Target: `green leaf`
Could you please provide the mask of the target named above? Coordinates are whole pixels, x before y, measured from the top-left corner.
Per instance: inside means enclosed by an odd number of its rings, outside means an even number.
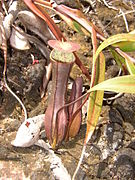
[[[121,42],[113,44],[114,47],[119,47],[122,51],[127,52],[131,52],[135,51],[135,42],[125,41],[126,42]]]
[[[90,35],[88,31],[86,31],[86,29],[81,26],[77,21],[72,20],[72,24],[69,24],[71,28],[72,27],[76,32],[78,32],[84,35],[84,34],[89,36]],[[72,25],[72,26],[71,27],[71,25]]]
[[[127,41],[123,42],[120,42],[112,45],[115,47],[119,47],[122,51],[126,52],[130,52],[135,51],[135,42]],[[130,34],[131,34],[135,35],[135,30],[134,30],[129,33]]]
[[[95,55],[94,56],[94,60],[96,60],[100,52],[107,47],[116,43],[126,41],[135,42],[135,35],[134,34],[130,34],[122,33],[123,34],[118,34],[110,37],[103,42],[98,48]]]
[[[91,92],[89,97],[89,101],[87,111],[87,129],[85,139],[85,143],[87,143],[91,137],[92,133],[93,135],[93,131],[94,131],[96,126],[101,112],[103,100],[104,91],[93,91],[95,92]],[[97,68],[96,69],[98,68],[98,71],[96,73],[96,79],[94,83],[98,83],[97,84],[103,81],[104,81],[105,75],[105,59],[103,54],[102,54],[97,62],[96,65]],[[91,89],[93,89],[92,87]]]
[[[126,76],[117,77],[110,79],[107,80],[102,82],[97,85],[96,85],[89,90],[89,92],[100,90],[112,91],[116,92],[120,93],[118,92],[127,93],[135,93],[135,75],[124,75]]]
[[[135,66],[133,62],[135,62],[135,59],[134,59],[127,54],[122,51],[119,49],[116,51],[119,52],[120,55],[124,58],[125,58],[126,65],[128,70],[131,75],[135,75]]]

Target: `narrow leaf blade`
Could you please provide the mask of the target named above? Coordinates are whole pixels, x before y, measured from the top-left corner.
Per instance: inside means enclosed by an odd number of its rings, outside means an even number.
[[[104,91],[95,91],[91,93],[90,93],[88,106],[87,111],[87,129],[86,133],[85,140],[84,144],[88,144],[87,143],[91,137],[94,131],[98,121],[100,114],[102,106]],[[105,58],[103,54],[104,53],[100,53],[99,59],[98,57],[96,61],[93,61],[92,75],[91,82],[91,87],[92,87],[97,84],[103,81],[104,81],[105,77]],[[93,52],[95,53],[97,48],[96,35],[94,28],[93,29],[92,33],[93,47]]]
[[[119,42],[112,45],[115,47],[119,47],[122,51],[127,52],[131,52],[135,51],[135,42],[126,41],[124,42]]]
[[[116,77],[102,82],[97,85],[96,85],[89,90],[89,92],[100,90],[112,91],[116,92],[120,93],[118,92],[127,93],[135,93],[135,75],[124,75],[126,76]]]

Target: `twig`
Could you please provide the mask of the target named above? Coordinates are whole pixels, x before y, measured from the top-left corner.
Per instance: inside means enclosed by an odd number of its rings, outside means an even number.
[[[124,12],[120,9],[120,11],[123,17],[126,28],[127,32],[129,32],[129,29],[127,20]]]
[[[5,0],[1,0],[2,6],[3,10],[4,8],[5,14],[8,14],[4,1]]]
[[[125,15],[133,13],[135,13],[135,9],[133,10],[124,12]],[[115,17],[121,17],[123,15],[121,14],[120,14]]]
[[[21,105],[24,112],[25,121],[27,118],[27,111],[23,103],[19,97],[11,90],[7,83],[5,75],[4,76],[4,80],[5,86],[7,89],[15,98],[20,104]]]
[[[104,101],[111,101],[116,99],[122,96],[124,93],[119,93],[114,96],[109,98],[103,98]]]
[[[104,31],[115,19],[120,17],[123,16],[122,13],[118,15],[117,15],[105,26]],[[124,12],[124,15],[131,14],[131,13],[135,13],[135,10],[130,10],[132,11],[128,11]]]
[[[115,7],[110,5],[105,1],[107,0],[102,0],[106,7],[109,7],[107,8],[112,9],[117,11],[119,10]]]

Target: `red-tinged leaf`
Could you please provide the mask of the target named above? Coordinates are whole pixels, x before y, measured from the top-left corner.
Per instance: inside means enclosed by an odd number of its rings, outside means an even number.
[[[79,32],[79,33],[84,35],[84,34],[88,36],[90,36],[90,34],[88,30],[85,29],[87,28],[85,28],[81,25],[75,20],[68,16],[64,14],[58,12],[56,13],[60,15],[59,16],[69,25],[69,27],[73,29],[74,31]]]
[[[50,3],[50,0],[45,0],[47,1],[41,0],[34,0],[34,3],[45,7],[47,6],[48,8],[52,9],[53,6],[51,5],[54,3]]]
[[[51,8],[53,10],[66,22],[67,22],[68,25],[72,28],[78,32],[82,32],[86,34],[87,35],[92,32],[92,26],[94,26],[95,31],[96,29],[97,35],[98,37],[103,40],[105,39],[103,33],[92,23],[87,20],[87,19],[80,10],[76,9],[73,9],[68,7],[64,5],[58,5],[55,3],[54,3]],[[48,4],[42,0],[39,1],[41,2],[37,4],[41,4],[39,5],[43,6],[47,8],[50,8],[50,5],[46,5]],[[35,0],[35,2],[37,1],[38,3],[38,0]]]
[[[80,10],[74,9],[67,7],[64,5],[57,5],[55,8],[57,14],[59,14],[63,19],[64,20],[66,21],[67,18],[64,19],[64,16],[68,17],[75,21],[77,23],[77,26],[81,25],[80,26],[79,28],[82,29],[82,32],[84,28],[85,29],[90,33],[92,33],[92,27],[93,25],[95,30],[96,30],[98,38],[99,37],[101,37],[99,38],[103,40],[106,39],[102,36],[104,36],[103,34],[93,23],[89,22],[82,12]],[[76,27],[76,24],[74,24],[75,25]],[[76,28],[78,29],[78,27]]]
[[[102,106],[104,91],[95,91],[91,93],[90,92],[89,102],[87,112],[88,116],[87,114],[87,130],[85,139],[85,143],[87,143],[91,137],[91,136],[93,133],[98,122],[98,121],[102,107]],[[98,71],[99,71],[97,84],[103,81],[105,77],[105,59],[103,54],[101,54],[99,60],[100,58],[100,64],[96,63],[97,66],[99,66]]]
[[[60,51],[63,51],[71,53],[72,52],[76,51],[80,49],[80,45],[76,43],[70,42],[66,42],[55,40],[49,40],[48,43],[51,47]]]
[[[90,92],[89,102],[87,110],[87,129],[85,139],[85,145],[88,142],[92,135],[94,131],[98,121],[100,114],[102,106],[104,91],[95,91],[91,93]],[[95,62],[93,58],[93,62],[92,75],[91,84],[91,88],[97,84],[103,81],[104,81],[105,77],[105,59],[103,53],[100,53],[99,58],[97,58]],[[96,34],[93,28],[92,38],[93,42],[93,52],[95,53],[97,48],[96,45]]]
[[[74,18],[73,20],[70,16],[69,18],[69,14],[68,16],[63,13],[59,12],[59,10],[55,10],[60,8],[58,7],[60,6],[55,3],[55,5],[53,4],[52,6],[51,3],[46,2],[42,0],[35,0],[34,3],[37,4],[41,5],[42,6],[50,9],[51,7],[51,9],[56,11],[57,13],[58,14],[59,14],[62,19],[74,30],[80,33],[82,33],[88,35],[89,35],[89,32],[78,23],[79,22],[74,21]],[[56,7],[57,5],[57,8]]]
[[[33,12],[34,13],[42,19],[47,23],[50,29],[54,35],[58,40],[60,40],[64,39],[64,38],[60,30],[54,22],[46,12],[44,9],[37,5],[37,6],[31,1],[33,0],[23,0],[25,3]]]

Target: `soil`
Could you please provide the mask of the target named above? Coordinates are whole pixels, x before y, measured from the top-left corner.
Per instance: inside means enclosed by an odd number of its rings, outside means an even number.
[[[88,143],[84,159],[80,169],[76,177],[77,180],[86,179],[119,179],[126,180],[135,178],[135,95],[128,94],[124,94],[114,101],[104,102],[100,119],[91,141]],[[0,94],[0,173],[0,180],[10,179],[17,180],[25,179],[38,180],[55,179],[50,168],[50,164],[47,160],[48,154],[44,149],[34,145],[28,148],[19,148],[11,146],[11,141],[15,138],[17,130],[24,120],[24,115],[19,103],[15,99],[2,84],[2,72],[4,64],[3,55],[2,51],[0,51],[0,75],[1,79]],[[31,44],[31,50],[20,51],[11,47],[8,41],[8,57],[7,76],[8,84],[13,91],[20,97],[26,107],[29,118],[44,113],[48,104],[48,91],[45,97],[41,98],[40,93],[40,88],[43,82],[43,77],[45,73],[45,67],[46,61],[38,48]],[[135,24],[134,20],[135,16],[134,10],[135,6],[133,1],[106,1],[112,4],[108,7],[101,1],[96,1],[84,0],[76,1],[76,3],[62,0],[60,1],[57,0],[57,3],[64,3],[71,7],[78,8],[85,13],[85,16],[103,31],[106,37],[116,34],[128,32],[127,31],[123,16],[118,16],[120,11],[126,12],[133,11],[126,15],[129,31],[135,30]],[[83,122],[79,134],[74,138],[67,142],[63,142],[56,153],[61,159],[68,172],[72,176],[78,163],[82,148],[86,129],[86,117],[83,113]],[[81,48],[77,54],[91,74],[92,62],[92,47],[91,38],[77,33],[68,27],[68,26],[62,19],[58,25],[66,38],[80,44]],[[106,49],[104,52],[106,59],[106,79],[117,76],[119,69],[110,53]],[[85,87],[89,85],[89,81],[87,79],[81,72],[77,65],[74,65],[70,76],[73,80],[78,76],[82,76]],[[38,64],[32,64],[31,54],[33,54],[35,58],[39,60]],[[113,10],[114,6],[118,10]],[[26,7],[23,3],[24,10]]]

